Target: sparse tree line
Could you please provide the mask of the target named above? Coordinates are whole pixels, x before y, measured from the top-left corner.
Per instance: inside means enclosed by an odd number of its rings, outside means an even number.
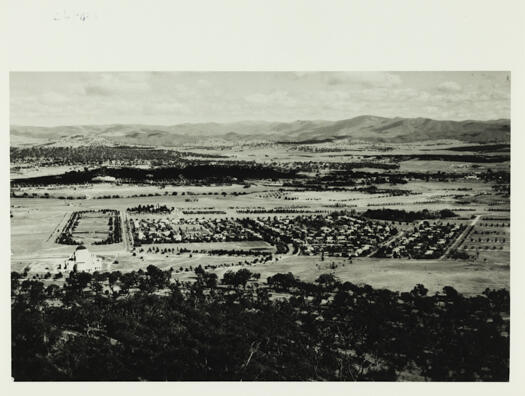
[[[77,199],[81,200],[83,199],[87,199],[87,196],[82,194],[80,195],[69,195],[67,196],[63,195],[51,196],[48,192],[40,193],[35,192],[29,193],[28,192],[18,193],[15,191],[11,191],[10,197],[15,198],[36,198],[49,199],[54,198],[64,200],[73,200]]]
[[[239,209],[235,211],[239,214],[292,214],[296,213],[301,214],[310,214],[327,213],[329,210],[315,210],[301,209],[279,208],[271,208],[267,209],[261,208],[259,209]]]
[[[272,253],[265,250],[243,249],[189,249],[184,247],[178,248],[161,248],[154,246],[147,249],[143,248],[139,248],[139,253],[158,254],[172,254],[195,253],[212,255],[217,256],[253,256],[258,257],[260,256],[264,258],[268,257],[268,261],[272,259]]]
[[[226,212],[221,210],[204,210],[194,209],[196,210],[188,209],[183,209],[182,212],[185,215],[196,215],[215,214],[226,214]]]
[[[138,214],[146,213],[165,214],[169,214],[173,212],[174,208],[172,207],[170,208],[165,205],[155,204],[144,204],[146,205],[139,204],[138,206],[127,208],[127,211],[131,213],[140,213]]]
[[[109,230],[107,238],[101,241],[96,241],[92,244],[97,245],[104,245],[109,244],[118,243],[122,242],[122,233],[121,218],[118,212],[114,211],[109,218],[108,223]]]

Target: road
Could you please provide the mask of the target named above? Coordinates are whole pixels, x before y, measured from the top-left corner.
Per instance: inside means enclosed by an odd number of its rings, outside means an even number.
[[[68,212],[65,212],[63,217],[57,225],[53,230],[45,242],[49,245],[50,244],[54,244],[56,239],[62,231],[65,226],[71,215],[71,211],[66,211]]]
[[[365,257],[371,257],[376,254],[380,247],[384,247],[388,246],[392,243],[406,234],[406,232],[404,231],[399,231],[398,233],[391,238],[385,242],[377,246],[378,247]]]
[[[398,239],[406,235],[407,231],[399,231],[398,233],[385,242],[379,245],[378,246],[375,250],[365,257],[371,257],[376,254],[380,247],[386,247],[388,246]],[[418,228],[424,221],[425,220],[420,220],[415,226],[415,228]]]
[[[124,249],[127,251],[131,251],[133,244],[131,238],[132,238],[130,232],[128,225],[128,219],[127,214],[125,210],[121,210],[120,213],[122,228],[122,240],[124,245]]]
[[[452,250],[457,248],[457,247],[461,242],[466,235],[470,232],[481,217],[481,215],[477,215],[465,229],[456,239],[447,249],[444,254],[440,257],[440,261],[441,260],[445,259]]]

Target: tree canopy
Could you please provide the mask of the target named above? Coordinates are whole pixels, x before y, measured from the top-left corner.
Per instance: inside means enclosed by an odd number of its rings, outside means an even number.
[[[145,271],[103,274],[72,273],[62,286],[52,285],[45,288],[42,282],[24,279],[20,274],[12,273],[12,374],[16,381],[53,380],[130,380],[314,380],[375,381],[390,380],[479,381],[507,381],[509,373],[509,294],[507,290],[487,290],[480,296],[465,297],[450,286],[433,295],[421,284],[403,293],[340,281],[329,274],[320,276],[316,283],[302,282],[291,273],[274,275],[258,287],[247,287],[248,282],[257,282],[260,276],[247,270],[225,273],[218,287],[216,274],[196,267],[194,283],[171,279],[170,272],[149,265]]]

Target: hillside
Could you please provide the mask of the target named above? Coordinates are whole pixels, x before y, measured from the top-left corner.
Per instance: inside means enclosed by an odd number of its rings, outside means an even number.
[[[422,118],[389,118],[366,115],[339,121],[310,121],[278,122],[250,121],[231,123],[187,123],[170,126],[148,125],[124,125],[120,124],[46,127],[24,126],[10,126],[11,146],[32,145],[55,145],[66,146],[123,144],[165,146],[172,146],[183,144],[253,141],[283,142],[296,143],[344,139],[375,142],[387,142],[398,143],[450,139],[459,140],[468,143],[510,143],[510,120],[505,119],[488,121],[445,121]]]

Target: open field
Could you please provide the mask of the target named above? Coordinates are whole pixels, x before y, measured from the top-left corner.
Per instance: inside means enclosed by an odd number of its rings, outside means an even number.
[[[261,281],[277,273],[286,273],[291,272],[302,280],[312,282],[321,274],[332,273],[342,281],[347,281],[358,284],[368,284],[376,288],[386,288],[399,291],[411,291],[416,284],[421,283],[432,293],[440,292],[444,286],[452,286],[464,295],[474,295],[482,293],[486,288],[497,289],[510,287],[510,266],[506,257],[492,257],[493,261],[429,260],[380,259],[368,258],[353,258],[351,264],[348,259],[336,258],[328,258],[323,261],[319,257],[305,256],[283,256],[264,264],[255,263],[247,266],[245,262],[251,262],[252,258],[248,256],[211,256],[204,254],[185,254],[177,255],[141,254],[136,256],[126,253],[118,256],[119,264],[105,265],[107,270],[126,272],[140,269],[152,264],[164,270],[174,268],[173,279],[186,280],[195,279],[194,268],[200,265],[210,272],[214,272],[221,278],[226,271],[244,268],[261,274]],[[31,260],[14,260],[11,268],[16,271],[21,271],[28,265],[32,265],[32,272],[44,274],[53,264],[61,262],[62,255],[40,260],[37,265]],[[114,259],[114,255],[100,254],[103,259]]]
[[[314,281],[320,274],[330,272],[344,281],[369,284],[377,288],[387,288],[392,290],[409,291],[418,283],[422,283],[432,292],[440,291],[444,286],[451,285],[459,291],[466,294],[477,294],[488,288],[508,288],[510,278],[509,263],[491,264],[450,260],[445,261],[427,260],[380,259],[362,258],[354,258],[351,264],[344,260],[336,258],[329,258],[322,262],[316,257],[304,257],[286,257],[275,263],[251,267],[250,271],[261,272],[261,278],[265,278],[279,272],[292,272],[304,281]],[[333,261],[338,267],[334,270],[330,270],[330,265]],[[321,264],[318,269],[315,264]]]
[[[320,274],[331,273],[335,275],[342,281],[347,281],[358,284],[368,284],[376,288],[385,288],[398,291],[411,291],[416,284],[421,283],[432,293],[443,291],[443,287],[452,285],[458,291],[466,295],[474,295],[482,293],[486,288],[509,288],[510,282],[510,268],[508,263],[492,264],[480,262],[453,260],[442,261],[436,260],[390,260],[366,258],[353,259],[351,265],[347,260],[339,258],[332,258],[321,261],[319,257],[291,256],[280,257],[277,261],[273,261],[263,264],[255,264],[248,267],[242,264],[235,265],[244,261],[242,257],[231,257],[226,260],[221,257],[198,255],[190,259],[187,254],[165,260],[155,257],[148,259],[148,263],[152,263],[162,269],[195,267],[199,265],[224,266],[220,268],[206,270],[215,273],[221,278],[227,270],[235,271],[241,268],[248,268],[250,271],[260,273],[263,281],[268,277],[278,273],[286,273],[291,272],[297,277],[304,281],[313,282]],[[186,280],[191,280],[195,278],[195,274],[191,271],[173,274],[175,279]],[[123,271],[130,270],[137,270],[140,266],[129,262],[112,268]],[[331,270],[332,262],[337,267]]]

